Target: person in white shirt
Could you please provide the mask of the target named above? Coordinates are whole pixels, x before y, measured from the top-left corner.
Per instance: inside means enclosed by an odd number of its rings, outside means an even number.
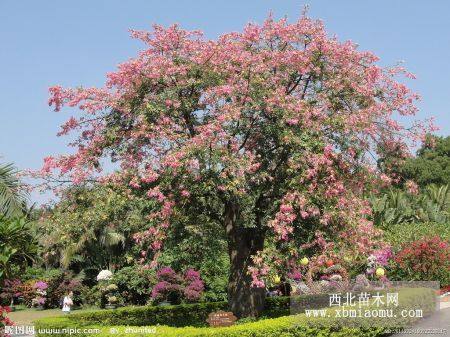
[[[71,290],[64,298],[63,300],[63,304],[62,311],[67,314],[69,314],[71,310],[72,305],[73,307],[73,303],[72,296],[73,298],[73,293]]]

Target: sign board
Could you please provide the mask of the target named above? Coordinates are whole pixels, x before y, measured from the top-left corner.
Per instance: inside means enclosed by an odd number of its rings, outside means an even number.
[[[208,317],[207,321],[211,327],[225,327],[233,325],[234,323],[237,319],[232,312],[218,311],[217,312],[213,312],[208,315]]]

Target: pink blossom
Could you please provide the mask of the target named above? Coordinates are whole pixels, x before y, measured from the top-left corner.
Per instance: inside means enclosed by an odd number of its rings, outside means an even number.
[[[409,193],[415,195],[417,195],[419,192],[419,188],[417,184],[413,181],[412,180],[408,180],[406,183],[406,187]]]

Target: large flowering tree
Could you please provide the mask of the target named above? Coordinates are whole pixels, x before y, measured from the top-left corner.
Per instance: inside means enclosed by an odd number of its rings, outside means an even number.
[[[424,130],[419,123],[405,129],[394,116],[414,115],[417,96],[395,78],[400,74],[412,77],[400,67],[382,69],[376,63],[378,58],[371,53],[358,51],[356,45],[350,42],[342,43],[328,36],[321,22],[303,16],[293,24],[268,18],[262,25],[248,24],[242,32],[225,34],[216,40],[205,39],[200,32],[185,31],[175,25],[168,28],[155,26],[152,32],[132,31],[132,36],[143,41],[147,47],[138,56],[120,65],[118,71],[108,74],[105,88],[88,88],[64,89],[59,86],[52,87],[50,102],[58,112],[63,106],[80,108],[79,115],[71,118],[62,128],[61,135],[75,130],[80,136],[72,145],[77,149],[74,154],[46,158],[42,173],[53,176],[53,181],[69,181],[76,184],[91,180],[128,186],[130,197],[145,194],[153,203],[153,211],[147,213],[148,229],[135,234],[135,241],[142,246],[142,263],[155,266],[166,239],[185,228],[227,240],[230,265],[228,292],[230,307],[240,317],[258,314],[264,303],[264,283],[273,268],[295,272],[299,258],[308,251],[311,263],[320,264],[327,258],[347,257],[342,263],[364,257],[383,246],[377,239],[378,233],[367,219],[370,209],[363,199],[364,190],[390,178],[378,174],[372,165],[377,147],[406,147],[406,139],[421,139]],[[119,167],[114,173],[101,174],[105,156],[109,158]]]

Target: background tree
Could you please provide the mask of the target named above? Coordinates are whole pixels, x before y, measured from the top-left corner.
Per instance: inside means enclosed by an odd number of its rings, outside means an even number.
[[[134,244],[132,234],[143,229],[146,223],[142,218],[146,205],[138,199],[130,200],[125,194],[123,189],[102,185],[72,187],[64,191],[58,204],[44,211],[39,224],[39,230],[42,234],[40,240],[43,247],[43,261],[47,266],[69,268],[77,272],[91,273],[95,276],[99,270],[106,269],[113,270],[132,263],[139,250],[131,251]]]
[[[416,156],[406,160],[402,168],[402,173],[405,178],[413,180],[419,184],[419,186],[426,186],[431,184],[442,185],[450,185],[450,136],[444,137],[429,135],[423,145],[418,151]]]
[[[36,234],[31,222],[24,217],[18,218],[9,218],[0,216],[0,280],[14,276],[23,271],[25,267],[33,262],[34,258],[38,251],[38,246],[36,240]]]
[[[37,252],[37,246],[35,238],[35,233],[29,217],[33,209],[28,209],[26,204],[27,194],[18,177],[18,172],[12,164],[0,164],[0,281],[4,278],[11,277],[14,273],[18,273],[26,266],[32,262]]]
[[[26,194],[21,186],[20,181],[17,176],[18,172],[17,171],[12,164],[0,164],[0,214],[8,217],[11,216],[17,216],[22,214],[25,208]]]
[[[423,144],[413,157],[404,151],[403,145],[399,144],[393,148],[384,148],[382,143],[378,149],[379,156],[377,162],[379,169],[383,172],[390,175],[394,180],[395,186],[403,188],[408,181],[414,181],[421,187],[433,184],[440,186],[450,184],[450,136],[446,137],[441,137],[428,134]]]
[[[360,197],[379,179],[371,157],[381,143],[387,150],[412,137],[416,140],[422,137],[422,127],[405,129],[391,117],[395,114],[414,115],[416,95],[394,79],[398,74],[407,73],[401,68],[382,69],[376,65],[377,57],[368,52],[359,52],[351,42],[342,43],[328,36],[321,22],[303,17],[293,24],[268,18],[262,26],[250,24],[240,33],[225,34],[216,40],[205,40],[199,32],[183,31],[175,25],[165,29],[157,25],[152,32],[133,31],[132,35],[148,46],[135,58],[119,66],[119,71],[110,74],[105,88],[64,89],[58,86],[52,87],[50,102],[58,111],[64,105],[81,108],[81,116],[71,118],[63,127],[61,135],[75,129],[81,135],[74,144],[77,151],[70,155],[46,158],[41,174],[58,173],[51,179],[70,180],[76,185],[88,179],[125,187],[129,198],[145,195],[151,202],[151,210],[146,214],[147,228],[133,236],[142,247],[142,262],[154,267],[172,242],[184,240],[186,234],[194,232],[211,240],[225,240],[230,263],[228,297],[231,310],[240,317],[257,315],[263,307],[265,283],[273,269],[287,273],[299,267],[297,261],[302,254],[310,254],[312,264],[320,264],[331,257],[337,260],[349,253],[354,257],[353,263],[364,261],[367,255],[382,245],[377,240],[379,233],[366,218],[370,210],[368,203]],[[113,174],[101,175],[103,157],[109,157],[120,168]]]

